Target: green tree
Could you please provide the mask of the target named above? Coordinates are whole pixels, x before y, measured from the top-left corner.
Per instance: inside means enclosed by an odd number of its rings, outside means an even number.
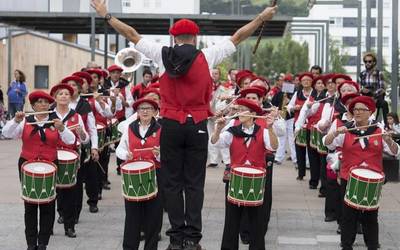
[[[348,54],[344,52],[343,47],[341,48],[338,41],[336,40],[331,40],[330,38],[329,43],[329,56],[330,70],[331,72],[340,73],[347,73],[344,67],[348,62],[349,58]]]

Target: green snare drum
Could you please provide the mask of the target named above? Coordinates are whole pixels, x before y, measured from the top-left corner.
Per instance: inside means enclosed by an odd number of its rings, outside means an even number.
[[[295,142],[298,146],[306,147],[307,145],[307,129],[305,128],[301,128],[298,134],[297,135]]]
[[[118,123],[119,125],[118,119],[114,118],[111,121],[111,141],[116,141],[120,139],[122,135],[118,130]]]
[[[51,202],[56,198],[55,188],[56,180],[56,172],[57,168],[55,164],[47,161],[26,161],[21,167],[21,175],[22,199],[28,203],[39,204],[43,204]]]
[[[79,166],[79,160],[78,162],[79,156],[75,151],[67,149],[58,149],[57,151],[58,159],[57,180],[56,184],[57,188],[69,188],[73,187],[76,183],[77,179],[77,173]]]
[[[315,148],[313,149],[318,149],[319,138],[319,134],[318,130],[314,127],[312,127],[310,131],[310,147]]]
[[[99,122],[96,126],[98,137],[98,148],[99,150],[102,149],[106,141],[106,126],[100,123]]]
[[[317,139],[318,140],[317,145],[317,149],[318,153],[325,155],[329,154],[328,153],[328,150],[326,146],[323,144],[323,140],[322,140],[324,135],[321,132],[317,131],[318,132]]]
[[[122,179],[122,194],[125,199],[129,201],[139,202],[149,200],[155,198],[157,195],[158,190],[156,178],[156,169],[154,163],[150,161],[141,160],[141,161],[128,162],[124,163],[121,167]]]
[[[265,177],[266,173],[265,169],[251,167],[241,166],[231,168],[231,178],[229,184],[227,199],[230,203],[240,206],[259,206],[263,204],[264,193],[265,187],[266,178]]]
[[[363,168],[357,167],[353,167],[350,171],[349,179],[346,187],[346,191],[344,201],[347,205],[358,210],[377,210],[379,207],[379,201],[381,193],[382,187],[385,177],[384,173],[380,173],[370,169]]]

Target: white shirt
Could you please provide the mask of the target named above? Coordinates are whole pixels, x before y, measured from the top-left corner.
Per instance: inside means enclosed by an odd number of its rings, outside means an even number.
[[[282,134],[286,132],[286,126],[284,124],[280,123],[274,123],[273,126],[272,126],[275,133],[276,134]],[[235,122],[235,119],[231,119],[228,123],[222,130],[222,132],[225,131],[231,127],[233,127]]]
[[[309,109],[308,105],[311,101],[310,100],[310,96],[309,96],[302,107],[300,111],[299,116],[295,124],[295,128],[296,130],[300,130],[306,122],[307,118],[315,114],[318,110],[320,105],[324,105],[315,101]]]
[[[7,138],[14,139],[18,139],[22,137],[24,127],[26,120],[25,118],[24,120],[19,123],[16,122],[15,119],[11,119],[13,120],[8,121],[2,130],[2,135]],[[70,145],[74,143],[76,138],[73,132],[66,127],[65,128],[61,133],[59,130],[60,139],[61,137],[62,142],[68,145]],[[41,123],[36,125],[42,127],[46,124],[43,123]],[[47,118],[42,121],[48,121],[48,116]],[[37,121],[36,116],[35,119]]]
[[[203,48],[202,51],[205,57],[208,64],[209,69],[213,68],[220,63],[227,57],[231,55],[236,51],[236,47],[230,39],[225,39],[219,43],[218,43],[207,48]],[[162,75],[165,71],[164,65],[162,59],[162,48],[165,46],[143,38],[138,41],[135,47],[138,51],[142,53],[147,57],[153,60],[159,65],[160,75]]]
[[[77,112],[78,116],[78,123],[81,128],[83,131],[85,135],[85,140],[82,140],[81,136],[79,139],[79,140],[82,144],[86,144],[88,143],[90,138],[87,132],[86,131],[85,126],[83,122],[82,118]],[[63,121],[69,113],[71,109],[64,115],[62,115],[58,112],[56,108],[55,107],[56,114],[61,121]],[[64,124],[65,127],[67,122],[67,120]]]
[[[128,117],[132,115],[133,114],[133,110],[132,106],[134,102],[134,100],[131,91],[131,87],[129,84],[123,88],[125,88],[125,97],[124,97],[121,92],[117,97],[116,106],[116,111],[119,111],[123,109],[124,107],[122,103],[122,99],[126,99],[124,100],[128,103],[129,107],[125,107],[125,117]],[[114,89],[117,85],[119,83],[115,84],[111,81],[112,86],[110,89],[110,90]],[[113,91],[110,91],[110,95],[112,96],[116,96],[115,95]]]

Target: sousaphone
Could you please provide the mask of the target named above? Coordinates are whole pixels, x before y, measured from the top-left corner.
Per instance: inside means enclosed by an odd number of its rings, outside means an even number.
[[[137,70],[142,64],[144,57],[144,55],[135,49],[133,48],[124,48],[118,52],[115,58],[115,64],[121,67],[124,71],[125,72],[133,72]]]

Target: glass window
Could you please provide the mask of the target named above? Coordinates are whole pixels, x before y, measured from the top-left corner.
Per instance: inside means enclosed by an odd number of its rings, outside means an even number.
[[[343,27],[357,27],[357,18],[348,17],[344,17],[343,20]]]
[[[47,89],[49,85],[49,73],[48,75],[49,70],[49,66],[45,65],[35,65],[34,74],[34,85],[35,89]]]
[[[122,6],[125,7],[131,7],[131,0],[122,0]]]
[[[350,56],[349,55],[348,60],[346,64],[346,66],[356,66],[357,64],[357,56]]]
[[[353,47],[357,46],[357,37],[343,37],[342,39],[343,43],[343,46]]]

